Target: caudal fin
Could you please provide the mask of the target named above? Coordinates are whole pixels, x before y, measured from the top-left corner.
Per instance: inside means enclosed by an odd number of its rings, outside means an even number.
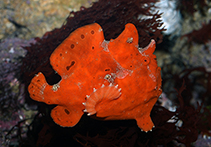
[[[32,80],[29,86],[28,85],[28,90],[31,98],[37,101],[44,102],[44,91],[46,87],[47,85],[48,87],[48,84],[45,79],[44,75],[43,75],[40,71]]]

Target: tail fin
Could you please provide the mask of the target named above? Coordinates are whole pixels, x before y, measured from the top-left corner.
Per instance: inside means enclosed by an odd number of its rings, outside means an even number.
[[[29,86],[28,85],[28,90],[30,94],[30,97],[34,100],[41,102],[44,102],[44,91],[46,86],[48,86],[48,83],[47,83],[45,78],[43,74],[40,71],[32,80]]]

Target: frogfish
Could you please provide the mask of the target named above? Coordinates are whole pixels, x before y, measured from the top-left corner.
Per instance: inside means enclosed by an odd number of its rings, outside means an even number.
[[[154,124],[151,119],[150,114],[151,111],[158,98],[162,94],[161,83],[161,69],[157,64],[156,57],[153,53],[155,50],[156,45],[155,40],[152,39],[148,46],[144,48],[140,48],[138,43],[139,37],[136,27],[131,23],[126,24],[124,30],[117,38],[109,40],[105,40],[103,31],[100,25],[96,23],[94,23],[79,28],[72,32],[54,51],[50,57],[50,63],[54,70],[61,76],[61,80],[57,83],[52,85],[48,84],[43,73],[39,72],[31,81],[28,90],[31,98],[36,101],[43,102],[50,105],[54,104],[58,105],[51,110],[51,116],[56,124],[65,127],[73,127],[78,123],[84,113],[90,116],[104,120],[122,120],[135,119],[139,128],[143,131],[152,131]]]

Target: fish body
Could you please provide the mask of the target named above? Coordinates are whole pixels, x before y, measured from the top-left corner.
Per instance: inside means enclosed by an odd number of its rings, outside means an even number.
[[[155,49],[155,42],[153,39],[148,46],[143,49],[140,49],[138,43],[138,33],[136,27],[130,23],[126,24],[125,29],[117,38],[106,41],[104,38],[103,30],[99,24],[95,23],[77,29],[68,36],[55,50],[50,57],[50,62],[54,70],[61,76],[61,80],[56,84],[50,85],[46,82],[45,77],[40,71],[32,80],[28,88],[31,98],[37,101],[57,105],[51,112],[51,117],[53,118],[54,122],[64,127],[74,127],[78,122],[83,114],[94,115],[105,120],[113,120],[136,119],[138,127],[145,131],[153,130],[152,129],[154,125],[150,117],[151,110],[162,92],[161,87],[161,80],[160,69],[157,65],[156,57],[153,53]]]

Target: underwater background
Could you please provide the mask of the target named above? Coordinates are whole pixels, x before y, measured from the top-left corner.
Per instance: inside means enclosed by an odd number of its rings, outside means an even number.
[[[207,147],[211,146],[211,0],[205,0],[98,0],[79,0],[75,1],[69,0],[38,0],[34,1],[26,0],[1,0],[0,5],[0,114],[0,146],[5,147],[55,147],[59,146],[64,147],[68,146],[83,147],[140,147],[144,146],[149,147],[164,147],[180,146]],[[117,37],[122,31],[127,23],[132,23],[136,26],[139,33],[139,46],[143,48],[148,45],[151,39],[156,40],[156,53],[158,65],[161,67],[162,81],[162,88],[163,92],[155,105],[151,113],[151,117],[155,125],[154,131],[146,133],[141,131],[136,124],[135,120],[104,121],[96,120],[84,115],[78,124],[72,128],[63,128],[54,123],[50,115],[50,110],[56,106],[37,102],[31,99],[27,90],[29,84],[34,75],[41,71],[44,73],[47,78],[48,83],[56,83],[59,79],[50,65],[49,58],[54,49],[72,32],[77,28],[96,22],[102,26],[106,40]]]

